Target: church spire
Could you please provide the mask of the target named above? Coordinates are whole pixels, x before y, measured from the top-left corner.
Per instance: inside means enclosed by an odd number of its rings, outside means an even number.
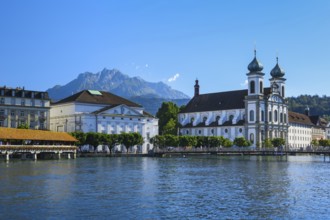
[[[199,82],[197,78],[195,81],[194,90],[194,97],[199,95],[199,89],[200,87],[198,83]]]

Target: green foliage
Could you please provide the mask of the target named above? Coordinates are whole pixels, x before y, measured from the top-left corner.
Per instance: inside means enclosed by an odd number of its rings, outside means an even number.
[[[243,137],[236,137],[234,140],[233,144],[239,147],[247,147],[251,145],[251,143]]]
[[[319,145],[323,147],[330,146],[330,140],[325,139],[321,139],[320,141],[319,139]]]
[[[87,133],[86,134],[86,141],[85,143],[93,146],[94,147],[94,151],[95,151],[97,146],[101,144],[102,144],[103,138],[102,139],[102,134],[94,132],[89,132]]]
[[[151,143],[160,148],[165,148],[166,144],[165,143],[165,137],[162,135],[157,135],[153,137],[150,139],[150,141]]]
[[[311,143],[313,146],[319,146],[319,141],[315,139],[313,139]]]
[[[175,103],[171,102],[163,102],[156,115],[156,116],[159,120],[159,133],[164,135],[165,134],[169,134],[176,135],[178,126],[177,117],[179,110],[179,108]]]
[[[178,146],[179,142],[179,137],[175,135],[167,134],[168,135],[164,135],[164,141],[166,146],[170,146],[174,147]]]
[[[17,128],[20,129],[29,129],[29,125],[25,123],[22,123],[18,125]]]
[[[229,139],[225,138],[222,145],[227,148],[232,147],[233,146],[233,142]]]
[[[265,139],[263,143],[263,147],[268,148],[274,147],[273,146],[271,139],[267,138],[268,139]]]
[[[210,138],[209,136],[209,146],[212,147],[218,147],[222,145],[223,145],[223,143],[225,139],[221,136],[219,137],[215,136],[211,136]]]
[[[77,139],[79,141],[77,142],[76,143],[77,146],[81,146],[85,144],[86,142],[86,135],[85,133],[80,131],[78,131],[74,132],[68,133]]]
[[[196,139],[196,145],[193,147],[208,147],[209,145],[209,137],[207,136],[197,136]]]
[[[197,138],[194,136],[179,136],[179,145],[183,147],[185,147],[196,146],[197,142]]]
[[[275,147],[279,147],[285,145],[285,140],[282,138],[275,138],[271,140],[272,145]]]
[[[330,113],[330,97],[326,96],[325,95],[321,97],[317,95],[312,96],[310,95],[301,95],[297,97],[291,97],[287,98],[288,104],[290,110],[295,112],[304,113],[305,108],[308,106],[310,109],[310,115],[319,115],[324,116],[324,117],[329,119]]]
[[[135,145],[139,145],[143,144],[143,139],[140,133],[135,132],[133,133],[124,133],[120,134],[121,143],[126,147],[127,153],[128,153],[130,147],[134,146]]]

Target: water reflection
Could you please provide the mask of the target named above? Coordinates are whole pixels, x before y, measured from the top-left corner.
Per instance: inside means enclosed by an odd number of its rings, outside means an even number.
[[[3,218],[16,219],[42,219],[46,218],[57,219],[99,218],[116,219],[247,219],[262,219],[323,218],[327,217],[327,210],[326,205],[330,198],[328,184],[330,179],[329,175],[324,175],[330,167],[329,163],[323,163],[323,158],[317,157],[230,157],[209,156],[205,157],[171,158],[137,158],[126,157],[118,158],[79,158],[75,160],[41,161],[16,161],[8,163],[0,163],[0,174],[1,187],[0,210]]]

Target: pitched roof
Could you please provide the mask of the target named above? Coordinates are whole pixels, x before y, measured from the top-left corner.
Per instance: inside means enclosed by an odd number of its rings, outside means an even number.
[[[73,137],[67,133],[63,132],[58,132],[39,130],[19,129],[12,128],[8,128],[0,127],[0,139],[5,140],[3,139],[12,140],[28,140],[49,141],[59,141],[72,142],[76,142],[77,140]]]
[[[310,126],[314,126],[314,125],[310,119],[310,117],[304,114],[297,113],[295,112],[289,111],[288,113],[289,123],[293,123],[302,124]]]
[[[245,104],[244,102],[245,98],[248,94],[248,90],[246,88],[245,90],[241,90],[221,92],[216,93],[202,94],[196,96],[192,98],[186,106],[180,113],[196,112],[211,111],[219,110],[236,109],[243,109],[245,108]],[[265,87],[264,92],[265,96],[270,94],[270,88],[266,88]]]
[[[95,93],[97,91],[86,90],[77,93],[52,104],[54,105],[73,102],[87,103],[94,104],[101,104],[114,106],[117,105],[124,104],[131,107],[142,107],[142,106],[138,104],[124,98],[108,92],[102,91],[98,91],[100,94]]]
[[[322,118],[318,115],[312,115],[314,116],[309,116],[310,119],[314,125],[322,127],[326,127],[327,125],[327,121],[323,118]]]

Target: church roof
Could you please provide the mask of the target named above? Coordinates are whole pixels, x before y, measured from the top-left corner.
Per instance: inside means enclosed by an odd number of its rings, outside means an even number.
[[[211,111],[221,110],[236,109],[243,109],[245,108],[245,104],[244,102],[245,98],[248,94],[248,89],[243,89],[245,90],[240,90],[221,92],[215,93],[201,94],[193,97],[186,106],[180,113],[198,112]],[[270,88],[266,88],[265,87],[264,92],[265,96],[270,94]]]
[[[112,106],[124,104],[131,107],[142,107],[142,106],[138,104],[124,98],[108,92],[102,91],[88,90],[84,90],[82,91],[77,93],[61,100],[53,104],[54,105],[73,102],[87,103],[94,104],[110,105]]]

